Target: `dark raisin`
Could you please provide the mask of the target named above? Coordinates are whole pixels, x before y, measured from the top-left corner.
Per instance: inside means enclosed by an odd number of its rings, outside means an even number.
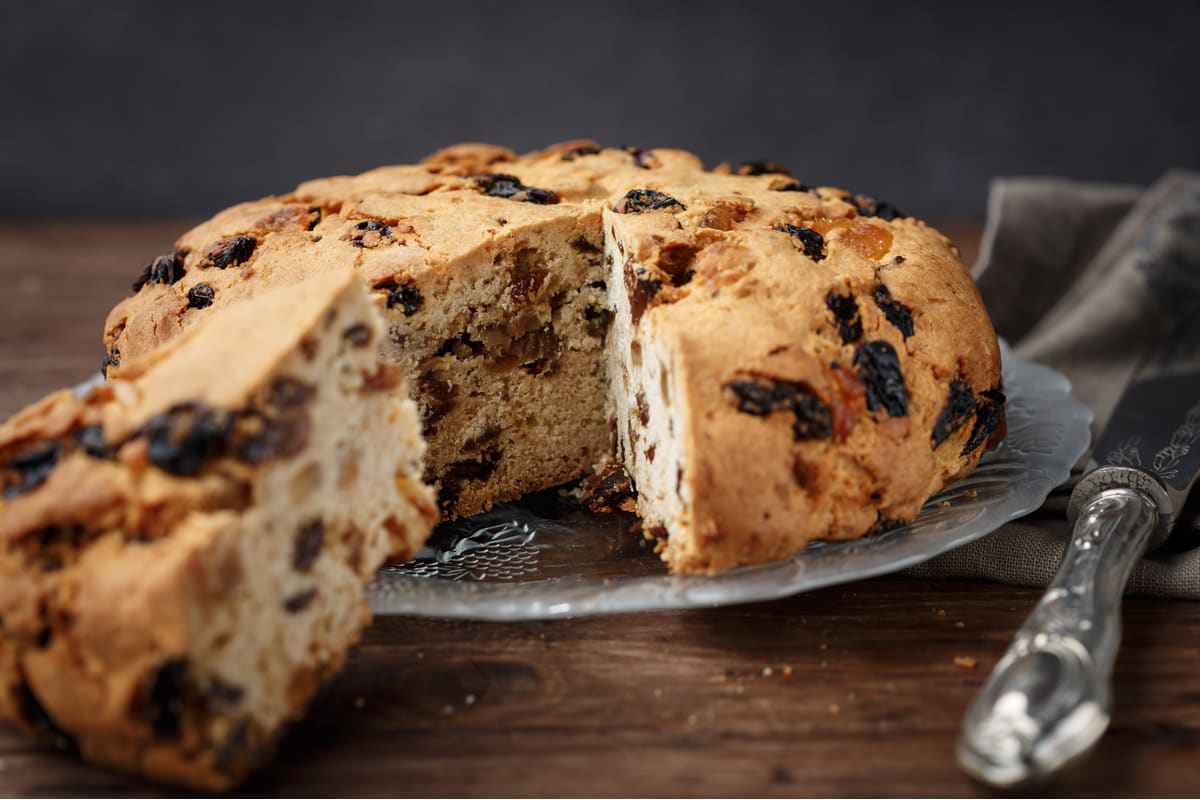
[[[746,176],[758,176],[772,174],[791,175],[790,170],[785,166],[776,162],[760,160],[743,162],[737,167],[736,174]]]
[[[914,322],[912,313],[910,308],[899,301],[894,299],[886,285],[880,284],[874,289],[874,301],[889,322],[899,330],[905,339],[914,334]]]
[[[802,245],[805,255],[815,261],[823,260],[826,256],[825,251],[825,243],[821,234],[812,229],[785,223],[776,229],[788,234],[798,240]]]
[[[223,773],[232,775],[240,771],[247,762],[250,743],[250,731],[251,725],[249,719],[241,718],[234,724],[216,749],[214,754],[213,763],[216,769]]]
[[[436,430],[437,423],[454,409],[456,402],[456,391],[454,386],[442,376],[432,371],[428,371],[420,375],[417,381],[417,399],[423,410],[424,432],[428,434]]]
[[[156,466],[173,475],[192,476],[198,473],[208,461],[224,453],[231,430],[229,416],[198,403],[181,403],[152,418],[143,426],[141,433],[148,441],[148,459]]]
[[[883,407],[891,417],[907,416],[908,394],[897,355],[891,344],[881,340],[861,344],[855,353],[854,364],[859,367],[859,375],[866,389],[866,400],[868,408],[873,411]]]
[[[831,410],[808,385],[800,382],[773,379],[755,376],[748,376],[729,381],[724,386],[738,411],[756,416],[766,416],[776,411],[790,411],[794,414],[793,435],[796,440],[831,437],[833,430]]]
[[[787,394],[777,392],[777,384],[772,381],[755,378],[743,378],[729,381],[724,387],[733,394],[735,407],[740,412],[758,416],[765,416],[784,406],[787,398]]]
[[[99,459],[112,459],[115,450],[106,442],[102,426],[97,425],[82,427],[74,432],[74,438],[82,450],[91,457]]]
[[[454,462],[447,467],[444,477],[453,480],[474,480],[481,481],[486,480],[494,474],[500,460],[501,452],[498,447],[492,447],[483,451],[478,459],[467,459]]]
[[[133,292],[138,292],[144,285],[152,283],[168,285],[172,285],[180,280],[185,274],[183,253],[177,251],[172,253],[159,256],[144,268],[138,279],[132,285]]]
[[[102,374],[107,377],[107,371],[109,367],[115,367],[120,366],[121,358],[119,349],[114,348],[103,356],[100,370]]]
[[[238,459],[250,464],[258,464],[277,458],[294,457],[304,450],[308,442],[311,426],[310,418],[306,413],[297,412],[270,418],[256,412],[245,412],[240,416],[234,453]]]
[[[622,466],[614,462],[609,462],[602,468],[588,476],[581,485],[581,502],[590,510],[597,513],[610,513],[621,509],[622,504],[636,496],[631,478]]]
[[[907,523],[901,520],[890,519],[879,515],[874,525],[866,532],[865,536],[875,536],[890,532],[904,527]]]
[[[245,693],[243,688],[239,686],[216,677],[212,677],[209,682],[205,695],[209,701],[221,706],[234,706],[241,702]]]
[[[11,498],[29,492],[45,482],[56,466],[62,453],[62,445],[58,442],[48,442],[14,457],[0,475],[0,479],[6,483],[2,497]],[[15,472],[15,481],[4,479],[3,472]]]
[[[21,682],[17,690],[17,711],[21,719],[40,736],[48,741],[58,750],[72,754],[78,754],[78,746],[74,737],[63,729],[50,714],[27,684]]]
[[[774,191],[791,192],[805,192],[809,193],[813,192],[812,187],[797,181],[788,181],[770,188]]]
[[[538,204],[555,204],[559,202],[559,196],[553,191],[526,186],[516,176],[499,173],[472,176],[476,186],[482,194],[489,196],[510,199]]]
[[[976,405],[976,400],[973,392],[968,384],[960,380],[953,380],[950,386],[947,403],[939,415],[933,428],[931,436],[934,447],[938,446],[956,432],[975,411]]]
[[[373,336],[372,329],[366,324],[362,323],[358,323],[351,326],[344,331],[343,336],[346,341],[354,347],[359,348],[367,347],[371,343]]]
[[[613,314],[609,309],[598,306],[590,305],[584,308],[585,328],[590,336],[600,339],[604,338],[610,326]]]
[[[384,223],[374,220],[365,220],[356,224],[355,229],[366,232],[377,232],[384,236],[391,236],[391,227]]]
[[[864,195],[857,195],[849,201],[854,205],[860,215],[868,217],[877,217],[886,221],[891,221],[897,219],[906,218],[907,215],[890,203],[879,201]]]
[[[657,266],[671,278],[671,284],[676,287],[684,286],[691,281],[695,274],[691,267],[699,250],[697,246],[681,243],[673,243],[662,246],[659,251]]]
[[[649,211],[676,208],[684,211],[687,207],[674,198],[664,193],[649,189],[634,189],[627,192],[614,209],[617,213],[638,213]]]
[[[549,273],[543,255],[535,248],[523,247],[512,252],[512,265],[510,269],[510,294],[514,303],[522,304],[535,301]]]
[[[293,614],[302,612],[314,601],[318,594],[318,589],[315,587],[295,593],[286,599],[283,604],[284,610],[288,613]]]
[[[210,264],[220,269],[225,269],[229,267],[243,263],[249,259],[255,251],[257,244],[255,237],[246,235],[239,235],[220,240],[208,253],[207,260]]]
[[[636,146],[625,146],[620,148],[631,155],[635,166],[644,169],[651,169],[656,168],[661,165],[652,152]]]
[[[990,439],[993,433],[1000,427],[1004,420],[1006,397],[999,389],[992,389],[981,392],[981,400],[986,401],[977,403],[975,411],[975,421],[970,435],[961,452],[964,456],[969,454]]]
[[[150,726],[155,736],[161,739],[178,739],[182,733],[182,722],[186,706],[187,680],[187,664],[183,659],[175,658],[163,662],[154,672],[142,687],[135,701],[135,717]]]
[[[423,304],[423,297],[417,289],[410,285],[400,285],[390,290],[386,304],[389,309],[399,306],[407,318],[418,312]]]
[[[522,336],[513,341],[512,355],[523,371],[531,375],[550,375],[557,372],[559,365],[559,357],[561,350],[561,341],[550,325]]]
[[[392,239],[392,230],[390,226],[376,220],[363,220],[354,225],[355,233],[348,238],[353,246],[361,248],[368,247],[373,247],[381,243],[383,239]]]
[[[447,355],[462,359],[474,358],[484,353],[485,347],[483,343],[471,337],[469,333],[465,331],[456,336],[446,339],[441,346],[435,353],[435,357]]]
[[[500,461],[501,453],[499,448],[494,447],[483,451],[477,459],[465,459],[450,464],[441,477],[438,495],[439,506],[443,513],[449,513],[457,502],[463,483],[470,481],[485,481],[493,475]]]
[[[632,263],[627,261],[624,272],[626,289],[630,306],[632,324],[637,325],[645,311],[662,288],[662,282],[658,279],[647,277],[650,273],[642,267],[634,267]]]
[[[599,154],[602,149],[594,145],[581,145],[564,152],[561,157],[561,160],[570,162],[580,157]]]
[[[198,283],[187,292],[188,308],[199,309],[207,308],[213,304],[215,296],[215,291],[212,286],[206,283]]]
[[[794,439],[799,440],[830,438],[833,432],[832,415],[830,408],[819,399],[815,394],[808,392],[797,392],[792,400],[791,409],[795,417],[792,428]]]
[[[839,295],[831,291],[826,297],[826,305],[832,313],[838,325],[839,334],[844,344],[856,341],[862,336],[863,330],[862,322],[857,303],[852,295]]]
[[[309,571],[321,552],[324,544],[325,527],[322,520],[316,519],[302,526],[297,533],[294,542],[292,562],[293,569],[299,572],[305,573]]]
[[[573,250],[585,255],[600,255],[602,252],[602,248],[587,240],[584,236],[580,235],[571,240],[569,243]]]
[[[309,403],[316,396],[317,390],[315,386],[311,384],[292,377],[281,377],[272,382],[268,395],[268,402],[276,408],[285,409],[295,408]]]

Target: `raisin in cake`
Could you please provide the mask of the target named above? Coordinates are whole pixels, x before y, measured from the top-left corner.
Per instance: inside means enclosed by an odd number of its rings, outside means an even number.
[[[423,449],[417,414],[395,369],[378,361],[383,325],[362,282],[349,271],[320,275],[224,310],[144,357],[127,362],[122,375],[80,397],[64,390],[24,410],[0,430],[0,714],[98,763],[210,790],[227,789],[267,755],[283,724],[297,717],[322,681],[337,670],[369,617],[362,589],[387,554],[408,555],[421,546],[436,516],[432,491],[419,482]]]
[[[522,156],[496,146],[471,144],[447,148],[416,164],[306,182],[289,194],[235,206],[180,238],[175,251],[152,262],[105,323],[106,361],[119,376],[122,359],[150,350],[221,308],[315,272],[348,271],[363,275],[388,321],[384,358],[412,372],[429,448],[427,470],[446,516],[464,515],[576,477],[613,453],[634,479],[645,530],[664,539],[663,556],[675,572],[705,572],[786,556],[814,539],[853,537],[912,517],[930,493],[975,466],[985,446],[1004,434],[997,340],[975,288],[948,238],[888,204],[836,189],[805,186],[777,164],[758,162],[707,170],[690,152],[606,147],[575,140]]]

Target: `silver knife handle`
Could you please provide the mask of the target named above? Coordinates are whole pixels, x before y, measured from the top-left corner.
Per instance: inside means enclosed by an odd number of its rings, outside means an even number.
[[[1081,498],[1072,537],[1059,572],[967,713],[957,752],[960,765],[976,778],[997,786],[1012,786],[1045,776],[1088,750],[1106,729],[1110,719],[1111,676],[1120,638],[1120,602],[1129,574],[1159,526],[1159,508],[1149,494],[1124,485]]]

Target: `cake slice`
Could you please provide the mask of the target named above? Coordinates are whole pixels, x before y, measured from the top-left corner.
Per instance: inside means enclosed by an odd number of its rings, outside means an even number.
[[[709,175],[682,186],[665,185],[648,176],[604,211],[609,299],[615,315],[608,339],[609,409],[617,430],[617,457],[636,485],[641,523],[674,573],[704,573],[787,558],[814,540],[852,539],[914,519],[927,498],[977,464],[985,449],[1004,435],[998,345],[978,292],[948,239],[917,221],[836,189],[809,189],[783,177],[753,193],[731,176]]]
[[[349,271],[319,275],[221,311],[123,368],[122,375],[80,397],[61,391],[24,410],[0,428],[0,715],[94,762],[211,791],[232,787],[269,754],[285,723],[298,717],[322,681],[338,670],[369,617],[362,589],[386,556],[407,557],[419,549],[436,518],[433,493],[421,480],[423,447],[416,405],[406,398],[403,376],[378,360],[384,327],[366,288]]]

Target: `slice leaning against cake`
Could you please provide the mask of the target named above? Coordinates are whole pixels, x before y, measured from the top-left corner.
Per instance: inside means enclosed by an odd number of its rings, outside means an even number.
[[[126,362],[122,375],[80,397],[61,391],[22,411],[0,428],[0,715],[94,762],[208,790],[228,789],[268,756],[285,723],[297,718],[321,683],[338,670],[369,617],[362,590],[386,556],[410,556],[421,546],[437,515],[431,490],[420,482],[423,449],[416,406],[405,397],[403,377],[377,355],[384,328],[367,291],[350,271],[323,274],[223,310],[141,358]]]

